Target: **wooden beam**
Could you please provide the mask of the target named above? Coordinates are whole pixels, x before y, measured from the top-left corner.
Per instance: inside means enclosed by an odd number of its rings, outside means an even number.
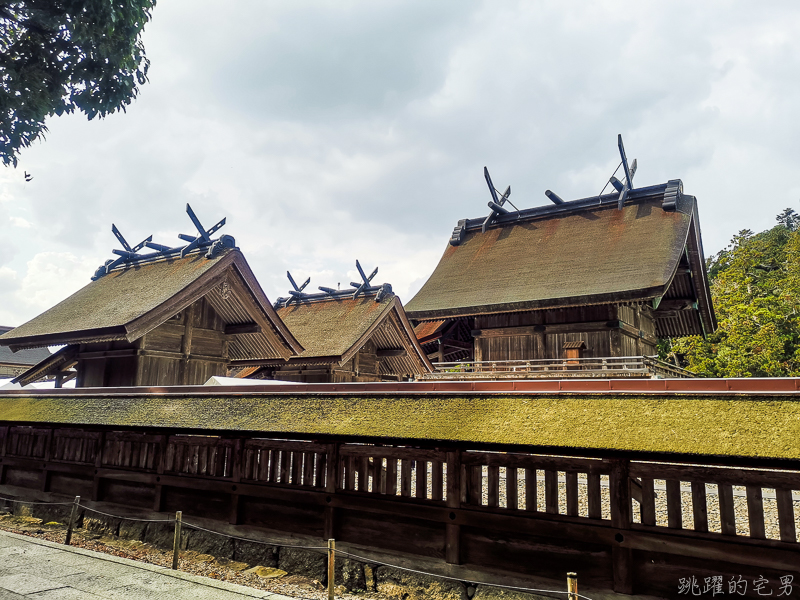
[[[688,310],[696,307],[696,300],[693,298],[671,298],[667,299],[663,299],[659,304],[656,315],[663,310]]]
[[[442,338],[442,344],[446,346],[454,347],[463,349],[472,350],[474,345],[470,342],[466,342],[458,340],[447,338]]]
[[[231,324],[226,325],[224,331],[225,335],[236,335],[243,334],[262,333],[262,327],[254,322],[247,322],[249,323]]]
[[[407,351],[403,348],[387,348],[385,349],[377,349],[376,354],[378,358],[407,356]]]

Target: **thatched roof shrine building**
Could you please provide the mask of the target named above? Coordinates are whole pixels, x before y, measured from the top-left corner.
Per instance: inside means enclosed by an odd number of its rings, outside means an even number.
[[[239,376],[311,383],[363,382],[401,380],[432,371],[432,367],[416,338],[399,298],[392,293],[375,290],[354,298],[350,296],[333,297],[322,294],[277,308],[278,315],[305,350],[286,361],[278,360],[259,361],[255,360],[234,361],[231,365],[249,367]]]
[[[34,365],[49,357],[51,353],[47,348],[34,348],[16,352],[16,353],[7,348],[0,346],[0,378],[15,377],[21,374]],[[0,335],[7,333],[13,329],[13,327],[5,326],[0,326]]]
[[[0,337],[0,344],[13,350],[58,345],[66,346],[17,378],[24,385],[48,375],[58,374],[74,366],[77,370],[76,387],[133,386],[155,386],[203,383],[213,375],[226,375],[230,361],[249,359],[284,359],[304,350],[276,314],[240,251],[227,246],[213,254],[201,248],[183,255],[166,256],[113,269],[44,313]]]
[[[477,361],[566,358],[565,344],[580,342],[570,356],[613,357],[655,355],[657,338],[709,334],[716,326],[703,254],[696,198],[684,194],[680,179],[666,183],[597,197],[565,202],[550,192],[555,205],[512,212],[500,209],[488,218],[460,220],[436,269],[405,309],[427,351],[441,362],[465,358]]]

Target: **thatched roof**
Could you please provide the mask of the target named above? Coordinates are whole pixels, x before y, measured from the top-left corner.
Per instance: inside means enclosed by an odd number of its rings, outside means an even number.
[[[622,210],[617,209],[615,196],[582,200],[521,211],[501,217],[482,234],[480,218],[463,222],[463,231],[457,245],[449,244],[432,275],[406,307],[410,319],[437,319],[535,309],[633,301],[651,301],[668,297],[674,280],[686,277],[685,285],[699,308],[685,314],[669,315],[681,320],[673,324],[673,335],[709,332],[715,327],[700,239],[696,200],[677,191],[679,182],[634,190]],[[664,204],[670,194],[677,199],[674,207]]]
[[[0,365],[18,366],[22,367],[35,365],[41,361],[47,359],[51,354],[47,348],[33,348],[16,352],[13,352],[8,348],[0,346]],[[12,327],[4,326],[0,326],[0,336],[12,330]]]
[[[376,344],[378,349],[405,349],[405,356],[385,357],[392,373],[411,374],[432,371],[432,367],[416,338],[400,301],[393,293],[386,293],[379,302],[374,294],[363,295],[358,298],[332,298],[294,303],[278,309],[277,314],[305,350],[288,360],[288,364],[341,364],[347,361],[371,338]],[[274,363],[276,361],[267,361],[262,364]]]
[[[206,258],[202,252],[192,253],[183,258],[164,259],[113,271],[89,284],[42,314],[0,337],[0,345],[13,349],[117,340],[136,340],[200,298],[205,297],[227,325],[256,322],[261,328],[261,333],[235,336],[229,352],[232,357],[249,358],[284,358],[302,351],[302,347],[281,322],[254,276],[242,254],[236,249],[227,249],[215,258]]]
[[[510,444],[555,453],[553,449],[642,453],[668,453],[696,459],[712,456],[800,460],[800,405],[792,393],[730,394],[711,395],[681,391],[666,395],[611,393],[474,393],[470,395],[439,392],[399,392],[381,393],[380,388],[386,384],[341,384],[343,391],[336,393],[314,393],[314,386],[297,386],[290,392],[255,388],[189,393],[174,388],[168,396],[161,393],[144,394],[122,389],[109,393],[85,394],[78,391],[63,394],[0,392],[0,422],[181,428],[191,432],[250,432],[291,439],[306,439],[324,436],[347,436],[354,439],[391,440],[408,443]]]

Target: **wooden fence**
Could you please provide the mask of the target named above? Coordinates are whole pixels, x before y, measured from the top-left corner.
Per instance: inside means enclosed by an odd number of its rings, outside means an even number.
[[[20,488],[85,497],[129,506],[217,519],[240,525],[341,540],[361,547],[438,559],[485,573],[543,577],[559,586],[567,571],[577,571],[585,588],[675,598],[680,580],[721,577],[768,578],[777,596],[780,577],[792,576],[800,586],[800,545],[797,537],[800,514],[800,475],[798,471],[649,462],[615,457],[578,458],[518,452],[473,451],[467,447],[438,448],[346,443],[340,440],[305,441],[180,434],[174,431],[114,430],[97,427],[76,428],[56,425],[0,427],[0,492],[19,493]]]
[[[434,372],[422,374],[419,380],[487,380],[562,379],[567,378],[590,379],[625,378],[685,378],[696,377],[694,373],[655,358],[647,356],[631,356],[625,357],[568,358],[552,359],[505,360],[485,361],[465,361],[433,363]]]

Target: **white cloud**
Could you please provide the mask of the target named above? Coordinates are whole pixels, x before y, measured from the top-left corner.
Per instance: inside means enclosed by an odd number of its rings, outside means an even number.
[[[12,224],[16,227],[27,229],[31,228],[32,224],[24,218],[11,216],[9,217]]]
[[[481,169],[487,164],[498,185],[512,184],[512,201],[520,208],[547,203],[542,191],[549,188],[568,199],[596,194],[617,164],[616,133],[623,133],[629,155],[639,159],[638,185],[683,178],[686,192],[698,196],[707,253],[717,251],[739,228],[767,228],[785,205],[797,207],[799,147],[800,65],[800,5],[783,0],[754,10],[750,2],[639,2],[603,1],[589,4],[498,2],[245,2],[232,14],[222,3],[199,10],[187,0],[158,4],[144,40],[152,62],[151,79],[128,112],[90,123],[78,114],[51,120],[48,139],[23,152],[20,168],[0,170],[0,263],[17,272],[24,294],[0,281],[0,296],[7,318],[19,323],[83,285],[116,243],[109,229],[114,221],[132,243],[152,233],[163,243],[173,243],[178,232],[192,232],[183,207],[189,201],[207,226],[227,216],[226,232],[235,236],[270,298],[286,293],[286,269],[300,279],[312,275],[312,287],[346,282],[357,258],[408,301],[435,266],[457,219],[484,215],[488,197]],[[35,176],[25,184],[23,169]]]

